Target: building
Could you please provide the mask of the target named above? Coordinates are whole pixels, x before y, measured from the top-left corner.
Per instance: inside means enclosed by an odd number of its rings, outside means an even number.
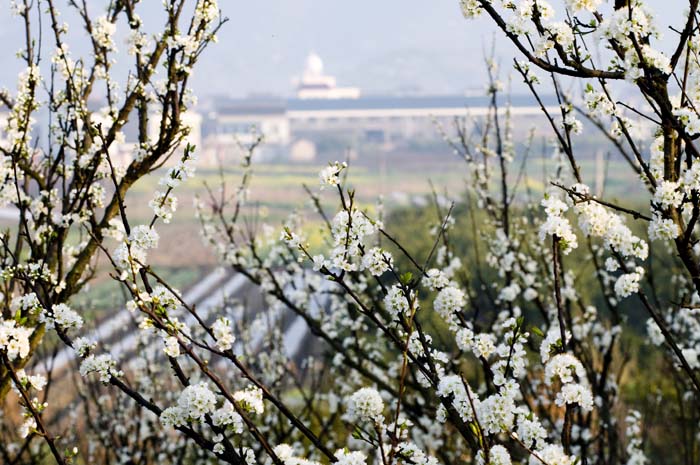
[[[311,160],[324,151],[320,147],[334,147],[342,150],[363,148],[368,144],[383,151],[409,144],[416,146],[443,143],[436,124],[453,125],[455,118],[470,117],[476,119],[485,117],[490,110],[490,98],[486,96],[463,95],[365,96],[356,87],[338,87],[335,77],[325,74],[322,59],[312,52],[306,59],[303,75],[296,84],[295,96],[290,98],[263,96],[247,98],[214,98],[203,106],[204,117],[201,126],[201,135],[204,154],[203,161],[225,160],[243,146],[250,144],[260,135],[264,136],[264,144],[258,152],[258,158],[283,158],[299,162]],[[509,97],[510,112],[514,119],[529,122],[517,126],[530,129],[533,117],[542,118],[541,110],[530,95]],[[554,108],[559,107],[555,99],[545,97],[544,104]]]
[[[335,77],[324,74],[324,67],[322,59],[316,54],[312,52],[306,59],[305,68],[302,77],[297,86],[297,90],[296,94],[298,99],[356,99],[360,97],[360,89],[355,87],[339,87],[337,86]]]
[[[455,119],[468,116],[475,119],[482,118],[489,113],[489,98],[454,95],[436,96],[360,96],[356,98],[218,99],[208,113],[202,130],[205,147],[216,146],[216,151],[223,157],[235,142],[249,143],[256,133],[265,136],[265,150],[278,156],[290,156],[293,145],[296,160],[308,159],[309,155],[301,156],[299,151],[303,147],[303,152],[315,155],[316,151],[309,148],[308,142],[318,143],[323,140],[332,140],[347,146],[370,143],[391,147],[402,141],[438,141],[442,139],[435,124],[452,125]],[[514,119],[530,119],[543,117],[539,106],[533,104],[530,96],[515,96],[510,99],[510,113]],[[556,106],[554,101],[545,100],[545,104]],[[295,144],[303,139],[303,145]]]
[[[225,159],[230,159],[232,154],[238,154],[238,152],[256,141],[259,136],[264,136],[264,145],[259,151],[260,156],[280,157],[286,154],[287,148],[291,142],[290,122],[287,116],[285,100],[277,98],[263,98],[237,99],[218,99],[204,115],[201,126],[203,149],[200,153],[200,160],[204,163],[216,163]]]

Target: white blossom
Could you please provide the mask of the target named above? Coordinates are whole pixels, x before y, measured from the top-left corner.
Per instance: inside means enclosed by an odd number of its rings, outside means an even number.
[[[324,168],[319,174],[322,189],[325,186],[337,186],[339,183],[339,175],[347,166],[346,162],[341,163],[337,161]]]
[[[576,383],[570,383],[563,385],[556,398],[556,404],[562,406],[569,404],[578,404],[582,410],[587,412],[593,409],[593,398],[590,389],[586,386]]]
[[[402,314],[406,314],[410,307],[409,302],[400,286],[394,285],[389,290],[387,294],[384,298],[384,304],[387,311],[392,317]]]
[[[221,317],[216,320],[212,326],[212,330],[218,349],[222,351],[231,349],[236,338],[233,336],[231,323],[229,319],[224,317]]]
[[[504,446],[500,445],[494,445],[489,451],[489,456],[490,460],[489,465],[511,465],[512,463],[510,455],[508,451]]]
[[[367,269],[373,276],[380,276],[389,269],[389,267],[393,265],[392,255],[377,247],[375,247],[367,251],[362,258],[361,266],[361,270]]]
[[[252,386],[246,389],[237,391],[233,394],[234,400],[245,410],[259,415],[264,412],[263,391],[259,388]]]
[[[80,371],[81,376],[85,377],[92,373],[98,374],[100,381],[104,384],[110,383],[109,382],[112,377],[118,378],[124,374],[116,368],[116,363],[112,358],[110,354],[100,354],[98,355],[90,354],[81,362]]]
[[[348,414],[350,418],[368,421],[380,421],[383,415],[384,403],[378,392],[372,388],[362,388],[351,395],[348,401]]]
[[[164,352],[170,357],[178,357],[180,354],[180,348],[179,343],[177,337],[170,336],[165,338],[164,339]]]
[[[338,449],[335,453],[336,458],[338,459],[336,463],[339,465],[366,465],[366,458],[365,454],[359,451],[348,451],[345,449]]]
[[[616,295],[620,298],[624,298],[639,291],[639,283],[644,275],[644,268],[640,267],[637,267],[634,272],[624,274],[618,277],[617,281],[615,283],[614,288]]]
[[[31,328],[27,328],[20,326],[13,320],[5,320],[0,317],[0,350],[4,350],[7,357],[11,362],[18,359],[23,359],[29,355],[30,347],[29,338],[33,332]]]
[[[66,304],[55,304],[50,311],[43,310],[39,320],[46,323],[47,328],[51,329],[57,327],[64,331],[72,329],[80,329],[83,324],[83,319]]]

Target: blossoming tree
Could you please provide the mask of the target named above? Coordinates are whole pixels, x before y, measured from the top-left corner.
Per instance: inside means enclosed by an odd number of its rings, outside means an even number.
[[[167,1],[163,6],[161,31],[149,33],[139,13],[139,1],[109,2],[98,7],[91,2],[69,1],[69,7],[79,20],[77,32],[70,33],[68,24],[62,21],[61,8],[53,0],[17,1],[10,6],[24,28],[24,45],[18,55],[26,68],[19,76],[16,92],[1,91],[0,100],[9,111],[0,153],[0,203],[18,211],[17,227],[1,234],[3,312],[0,317],[0,399],[11,386],[18,391],[27,416],[24,432],[35,431],[44,437],[56,460],[63,462],[69,458],[59,450],[41,420],[42,403],[35,401],[29,391],[43,388],[43,377],[25,375],[23,368],[43,339],[46,329],[51,329],[70,346],[69,334],[81,328],[84,319],[67,305],[71,297],[80,291],[94,274],[97,255],[107,237],[120,237],[124,245],[115,255],[116,262],[135,271],[137,259],[145,259],[145,248],[152,246],[157,238],[151,228],[158,217],[166,220],[174,204],[170,192],[173,184],[187,175],[192,149],[182,150],[182,143],[189,130],[182,122],[182,115],[194,101],[187,83],[193,66],[222,23],[215,1]],[[130,227],[124,211],[124,196],[135,182],[175,156],[183,161],[172,170],[162,193],[156,193],[153,201],[157,216],[150,225]],[[113,158],[125,136],[122,131],[128,120],[137,121],[139,145],[130,162],[120,164]],[[86,32],[91,51],[90,57],[73,56],[67,44],[76,38],[84,40]],[[128,35],[126,53],[119,54],[114,37],[118,26]],[[123,80],[118,79],[114,69],[117,58],[133,64]],[[110,363],[107,357],[92,360],[94,370],[109,370]],[[103,103],[101,108],[93,108],[87,103],[94,97]],[[104,10],[98,15],[92,7]],[[149,133],[149,125],[158,129]]]
[[[188,71],[221,22],[212,1],[199,0],[185,30],[182,2],[165,2],[167,28],[154,38],[140,33],[134,2],[115,2],[103,19],[91,20],[85,3],[77,5],[95,47],[94,67],[70,60],[52,3],[46,4],[58,47],[51,69],[65,91],[50,86],[51,140],[43,151],[31,145],[31,115],[38,107],[39,55],[29,34],[25,59],[29,68],[15,97],[2,97],[12,109],[10,146],[5,147],[3,197],[21,212],[17,231],[3,236],[4,296],[0,340],[4,386],[14,386],[26,414],[19,435],[41,438],[56,462],[159,462],[309,465],[331,462],[346,465],[468,463],[496,465],[645,464],[644,412],[635,411],[620,382],[626,369],[625,339],[633,330],[625,305],[632,301],[644,310],[649,343],[665,361],[674,389],[652,393],[664,407],[677,401],[681,417],[672,427],[682,452],[665,451],[667,459],[696,464],[699,445],[700,248],[695,230],[700,212],[698,153],[693,145],[698,132],[697,1],[691,0],[670,54],[657,50],[654,18],[642,2],[567,1],[559,16],[545,0],[510,2],[462,0],[464,16],[489,16],[525,58],[514,66],[541,106],[555,142],[556,158],[545,189],[537,192],[524,182],[523,172],[533,140],[514,141],[508,104],[502,101],[496,66],[490,61],[489,112],[477,125],[467,119],[441,131],[470,174],[463,206],[437,201],[428,250],[420,255],[403,245],[391,215],[359,203],[347,177],[348,164],[336,162],[321,170],[319,187],[306,187],[323,228],[321,246],[310,246],[301,215],[292,215],[281,228],[252,221],[248,205],[254,143],[244,158],[241,182],[234,191],[210,188],[197,206],[203,234],[224,265],[244,277],[263,295],[266,312],[256,314],[240,303],[228,302],[215,312],[201,312],[148,266],[147,255],[158,244],[157,222],[169,220],[175,205],[171,191],[192,172],[193,147],[175,150],[184,135],[178,116],[186,105]],[[80,330],[84,318],[70,308],[70,299],[91,276],[91,260],[98,253],[107,258],[139,324],[139,350],[123,361]],[[58,437],[42,418],[44,403],[31,397],[45,387],[45,377],[26,369],[45,329],[55,331],[62,343],[75,349],[79,362],[89,447],[70,434]],[[615,201],[592,191],[582,172],[575,137],[586,127],[599,130],[642,185],[648,202]],[[181,160],[162,178],[163,192],[154,193],[152,222],[131,226],[123,204],[127,187],[175,153]],[[121,17],[127,19],[136,66],[119,98],[109,72],[113,29]],[[109,150],[132,111],[144,131],[136,158],[122,169],[114,165]],[[284,351],[283,323],[290,315],[305,325],[314,344],[300,364]],[[105,85],[108,105],[101,120],[85,107],[85,95],[99,83]],[[555,114],[541,102],[542,76],[548,75],[560,106]],[[146,136],[150,105],[158,106],[161,122],[157,141]],[[618,81],[639,93],[634,106],[614,98]],[[153,67],[162,59],[166,64],[167,82],[153,83]],[[582,97],[564,92],[564,82],[582,83]],[[454,239],[468,235],[469,262]],[[654,136],[649,151],[640,145],[642,129]],[[28,3],[16,8],[31,32]],[[111,248],[102,240],[109,235],[119,242]],[[662,258],[668,261],[660,270],[650,262]]]

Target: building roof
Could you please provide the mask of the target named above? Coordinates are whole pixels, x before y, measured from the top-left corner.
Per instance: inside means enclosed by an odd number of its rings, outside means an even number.
[[[287,108],[286,101],[281,98],[248,98],[244,99],[221,99],[214,102],[215,112],[225,115],[267,115],[284,114]]]
[[[462,96],[369,96],[355,99],[318,99],[314,100],[304,99],[288,99],[287,104],[288,110],[297,111],[328,110],[369,110],[394,109],[439,108],[465,108],[466,98]],[[476,105],[481,106],[486,103],[486,99],[481,99],[485,102]]]
[[[484,108],[489,105],[490,98],[486,96],[437,95],[433,96],[371,96],[349,99],[301,99],[297,98],[281,99],[228,99],[216,101],[216,111],[221,114],[278,114],[288,112],[364,110],[394,110],[435,109],[439,108],[454,109]],[[504,97],[500,98],[500,104],[503,108],[508,100],[513,107],[530,107],[537,106],[535,99],[529,95],[514,95],[508,98]],[[548,96],[541,98],[545,106],[556,106],[558,102],[554,96]]]

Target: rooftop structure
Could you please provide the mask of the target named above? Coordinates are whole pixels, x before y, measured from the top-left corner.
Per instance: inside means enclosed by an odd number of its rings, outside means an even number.
[[[312,52],[306,59],[305,68],[301,79],[297,87],[297,97],[300,99],[355,99],[360,97],[360,89],[355,87],[339,87],[337,86],[335,77],[324,74],[324,67],[322,59],[315,53]]]

